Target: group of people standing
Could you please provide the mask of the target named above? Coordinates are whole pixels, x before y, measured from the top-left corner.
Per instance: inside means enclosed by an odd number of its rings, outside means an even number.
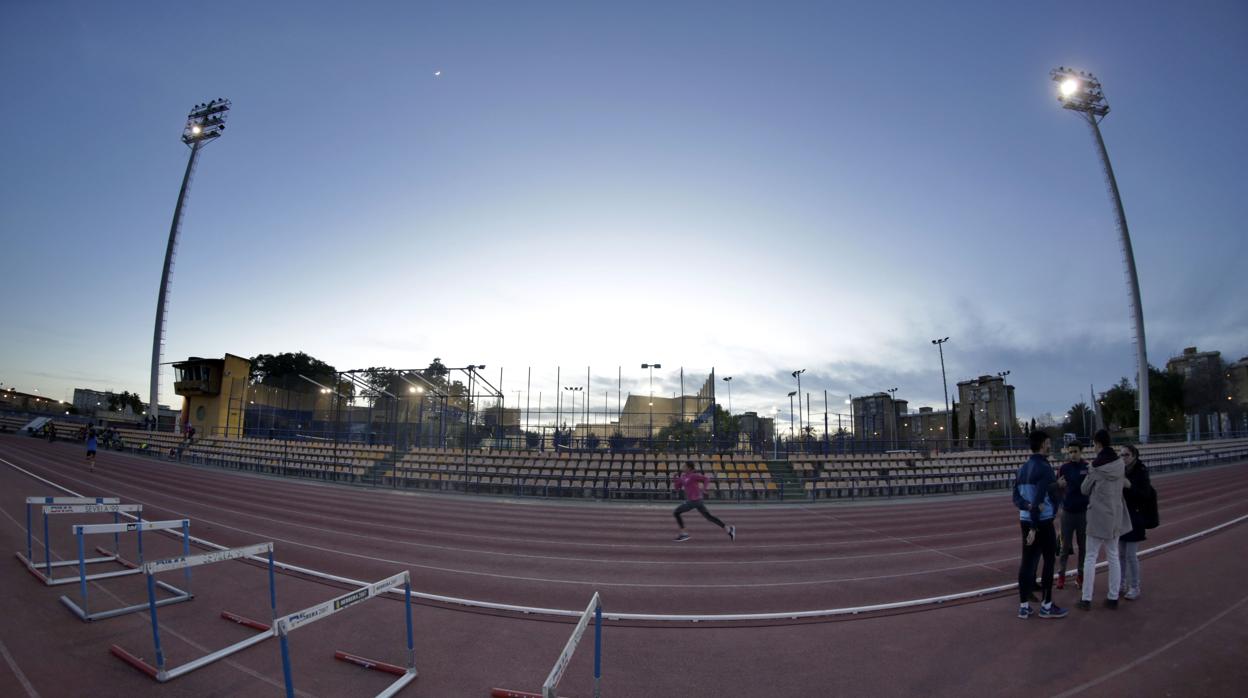
[[[1158,526],[1157,500],[1147,469],[1134,445],[1125,445],[1115,452],[1109,432],[1100,429],[1094,436],[1093,445],[1097,452],[1090,464],[1083,459],[1081,446],[1076,442],[1065,447],[1068,460],[1055,472],[1048,458],[1052,442],[1046,433],[1034,430],[1030,437],[1031,457],[1018,471],[1013,497],[1020,512],[1020,526],[1023,539],[1022,558],[1019,571],[1019,617],[1062,618],[1069,612],[1053,603],[1054,565],[1060,543],[1053,519],[1061,518],[1060,563],[1056,584],[1058,591],[1065,588],[1068,561],[1078,545],[1075,585],[1081,589],[1077,609],[1091,610],[1096,574],[1096,563],[1103,548],[1107,559],[1108,583],[1105,608],[1116,609],[1120,598],[1136,601],[1141,595],[1138,543],[1146,539],[1146,530]],[[1038,585],[1043,595],[1038,613],[1031,606]],[[1041,577],[1036,581],[1036,570],[1042,560]]]

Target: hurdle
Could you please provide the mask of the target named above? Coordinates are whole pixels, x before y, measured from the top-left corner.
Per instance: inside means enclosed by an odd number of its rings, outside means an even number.
[[[384,690],[377,694],[377,698],[388,698],[395,695],[418,676],[415,660],[412,618],[410,573],[406,571],[300,611],[286,615],[276,620],[275,625],[280,642],[284,678],[287,698],[295,698],[289,651],[288,635],[291,631],[327,617],[346,608],[403,586],[405,605],[407,648],[407,667],[375,661],[340,651],[334,653],[335,659],[348,662],[362,667],[396,675],[400,677]]]
[[[588,625],[590,617],[594,617],[594,655],[593,664],[594,686],[593,698],[600,698],[601,694],[602,610],[599,593],[595,592],[584,612],[581,613],[573,632],[544,683],[540,694],[508,689],[495,688],[491,690],[491,698],[557,698],[557,687]]]
[[[119,498],[99,497],[26,497],[26,555],[19,552],[14,554],[38,580],[49,586],[76,582],[76,578],[53,579],[53,568],[65,567],[78,564],[76,560],[52,561],[49,534],[49,515],[75,513],[114,513],[114,523],[119,523],[119,512],[137,512],[141,521],[142,504],[121,505]],[[43,543],[45,558],[42,562],[36,561],[33,554],[33,542],[32,507],[42,504],[43,522]],[[101,548],[96,549],[105,556],[85,559],[86,564],[116,562],[132,570],[137,569],[136,565],[119,556],[119,536],[114,535],[114,548],[111,554]]]
[[[152,632],[155,661],[155,666],[115,644],[111,646],[110,653],[162,684],[273,637],[275,633],[272,627],[225,612],[222,617],[262,631],[257,634],[176,667],[168,669],[160,638],[157,609],[162,603],[156,600],[155,588],[162,583],[154,580],[155,574],[180,569],[185,569],[188,581],[190,567],[249,557],[267,552],[270,607],[271,618],[276,618],[276,599],[273,554],[273,542],[267,542],[237,548],[220,550],[196,555],[185,554],[179,557],[145,563],[142,568],[147,580],[148,603],[144,606],[149,612]]]
[[[139,536],[139,557],[142,564],[142,531],[182,529],[183,555],[189,557],[189,519],[163,521],[140,521],[133,523],[95,524],[78,524],[71,528],[77,539],[81,606],[63,594],[59,601],[84,622],[110,618],[147,609],[148,604],[140,604],[90,613],[88,609],[88,580],[101,579],[139,573],[143,573],[143,567],[115,572],[97,574],[88,576],[85,571],[85,535],[107,533],[137,532]],[[186,590],[180,589],[164,582],[156,583],[162,588],[174,595],[160,601],[159,606],[192,600],[193,596],[190,591],[190,572],[188,566],[185,576]]]

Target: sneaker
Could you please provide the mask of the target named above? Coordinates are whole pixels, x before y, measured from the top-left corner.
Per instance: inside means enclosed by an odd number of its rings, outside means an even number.
[[[1035,612],[1031,606],[1027,605],[1028,606],[1020,606],[1018,612],[1018,618],[1025,620],[1031,617]]]
[[[1058,576],[1054,587],[1058,590],[1064,590],[1065,586],[1065,573]]]
[[[690,539],[690,535],[686,533],[681,533],[673,540],[676,542],[682,542],[686,541]]]
[[[1060,607],[1055,604],[1051,604],[1048,608],[1042,606],[1039,611],[1038,616],[1041,618],[1062,618],[1068,615],[1068,611]]]
[[[1091,611],[1091,602],[1086,600],[1081,599],[1077,602],[1076,606],[1079,610],[1086,611]]]
[[[727,534],[731,540],[735,541],[736,533],[736,527],[730,525],[727,529]]]
[[[1118,599],[1105,599],[1104,606],[1109,609],[1114,610],[1118,609]]]
[[[1130,589],[1122,596],[1127,600],[1136,600],[1140,597],[1141,593],[1139,589]]]
[[[1084,577],[1082,573],[1078,573],[1076,576],[1075,584],[1077,588],[1082,588],[1084,581]]]

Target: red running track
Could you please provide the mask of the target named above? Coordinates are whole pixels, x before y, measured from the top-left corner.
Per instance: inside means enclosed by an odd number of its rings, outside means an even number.
[[[862,504],[739,506],[711,503],[711,511],[740,529],[735,543],[695,513],[686,519],[694,540],[675,544],[671,505],[652,505],[518,501],[372,490],[275,479],[103,452],[95,474],[84,472],[79,448],[18,437],[0,437],[0,459],[78,492],[145,504],[145,518],[191,518],[193,534],[230,547],[272,539],[281,561],[351,578],[375,581],[407,568],[421,592],[527,606],[580,609],[596,589],[609,612],[712,614],[815,610],[928,597],[1009,583],[1017,567],[1018,527],[1007,493]],[[990,601],[846,622],[777,623],[740,627],[614,623],[608,628],[605,690],[611,695],[806,695],[836,688],[847,691],[952,693],[980,681],[987,692],[1006,692],[1018,673],[1008,661],[1032,637],[1115,637],[1115,621],[1104,610],[1030,628],[1012,617],[1013,602],[1001,595]],[[1240,556],[1225,554],[1245,542],[1244,526],[1237,527],[1143,561],[1145,598],[1116,615],[1146,624],[1151,632],[1114,666],[1082,659],[1051,693],[1077,687],[1209,623],[1162,653],[1172,656],[1248,619],[1236,579],[1248,571]],[[490,685],[536,689],[571,629],[567,621],[422,604],[416,613],[421,674],[409,695],[483,695]],[[1229,466],[1156,477],[1165,525],[1151,533],[1147,546],[1177,539],[1248,514],[1248,468]],[[87,643],[85,677],[113,676],[121,687],[166,693],[194,685],[197,695],[235,693],[203,681],[224,675],[276,694],[281,675],[275,647],[262,647],[159,688],[105,656],[108,642]],[[316,654],[340,649],[401,662],[401,605],[373,602],[292,639]],[[297,665],[296,684],[315,695],[371,694],[387,681],[312,658]],[[203,573],[223,605],[250,603],[249,614],[265,617],[263,572],[235,562],[233,571]],[[207,648],[228,644],[239,632],[198,607],[206,592],[197,601],[169,608],[160,618]],[[58,493],[0,462],[6,530],[16,549],[24,546],[22,497]],[[278,580],[280,613],[335,596],[339,589],[284,575]],[[88,634],[122,627],[127,649],[152,651],[140,615],[85,626]],[[1231,661],[1176,677],[1208,682],[1204,695],[1246,675]],[[18,580],[19,598],[50,598],[64,591],[41,589],[14,563],[4,578]],[[77,639],[85,628],[61,609],[41,610],[26,608]],[[585,694],[589,652],[582,649],[569,672],[565,693]],[[1225,594],[1205,599],[1177,581],[1194,576],[1202,593],[1225,587]],[[1116,686],[1137,678],[1149,667],[1136,667],[1109,680]],[[11,642],[8,624],[2,638],[17,662],[25,644]],[[71,551],[69,536],[53,531],[53,550]],[[965,662],[974,656],[973,675],[946,673]],[[388,644],[373,636],[389,623],[396,629]],[[134,592],[119,580],[105,586],[121,596]],[[1073,606],[1076,591],[1065,591],[1057,602]]]

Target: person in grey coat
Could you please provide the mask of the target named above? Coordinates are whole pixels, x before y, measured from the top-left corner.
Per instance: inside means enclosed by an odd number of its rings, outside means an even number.
[[[1085,581],[1077,607],[1082,610],[1090,610],[1096,575],[1096,563],[1101,549],[1105,548],[1108,567],[1108,592],[1105,606],[1111,609],[1117,608],[1122,574],[1119,557],[1118,538],[1133,529],[1122,491],[1130,485],[1125,474],[1126,465],[1113,449],[1109,433],[1103,429],[1096,432],[1094,442],[1098,452],[1080,489],[1089,499],[1087,514],[1087,549],[1084,563]]]

